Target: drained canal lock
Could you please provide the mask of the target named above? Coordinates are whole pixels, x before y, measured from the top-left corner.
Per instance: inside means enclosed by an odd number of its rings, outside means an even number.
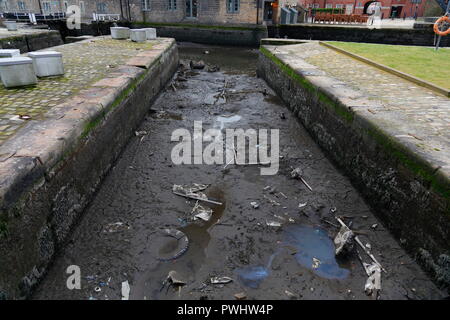
[[[234,299],[237,293],[250,299],[373,299],[363,291],[368,276],[361,262],[372,263],[371,259],[361,247],[349,254],[336,257],[334,239],[342,227],[335,217],[340,217],[387,272],[381,272],[381,299],[438,299],[443,294],[404,250],[379,220],[347,178],[333,165],[282,101],[256,73],[257,49],[210,46],[179,43],[180,67],[172,80],[152,105],[148,114],[104,180],[95,197],[79,221],[65,247],[57,256],[48,273],[33,295],[33,299],[122,299],[122,283],[127,281],[130,287],[130,299]],[[173,164],[172,151],[179,141],[171,141],[175,130],[193,132],[194,122],[202,122],[203,140],[208,134],[208,129],[279,130],[279,151],[276,175],[260,175],[264,163]],[[81,290],[68,290],[66,269],[72,265],[79,266],[81,271]],[[201,190],[180,196],[174,192],[174,185],[191,187],[195,184]],[[299,167],[302,180],[292,174]],[[192,198],[193,194],[210,202]]]

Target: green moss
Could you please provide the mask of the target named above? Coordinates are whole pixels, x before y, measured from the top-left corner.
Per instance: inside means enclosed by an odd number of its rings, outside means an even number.
[[[450,200],[450,189],[448,183],[443,183],[439,181],[435,173],[435,170],[427,166],[421,161],[413,155],[400,144],[391,137],[387,135],[380,130],[375,128],[372,128],[367,130],[368,135],[374,139],[387,153],[395,158],[406,168],[419,177],[435,191],[443,197],[447,202],[448,207],[449,206]],[[449,209],[447,206],[447,212],[450,214]]]
[[[0,38],[0,43],[6,42],[17,41],[25,41],[25,36],[23,35],[19,35],[15,36],[8,37],[2,38]]]
[[[346,121],[350,123],[353,122],[354,117],[353,113],[346,110],[346,108],[335,101],[327,95],[319,90],[312,84],[306,79],[299,74],[294,70],[284,63],[273,54],[269,50],[264,47],[261,47],[260,50],[264,55],[272,61],[285,73],[292,79],[301,85],[307,91],[312,94],[317,95],[319,101],[323,103],[334,110],[337,115],[338,115]]]
[[[151,27],[165,27],[163,26],[172,27],[185,27],[189,28],[210,29],[233,30],[251,31],[258,30],[265,30],[265,28],[260,26],[251,27],[239,26],[232,26],[214,25],[198,24],[166,23],[144,22],[133,22],[134,25],[144,26]]]
[[[106,112],[102,112],[99,114],[92,120],[86,124],[81,135],[81,139],[83,139],[95,128],[99,125],[105,116],[106,114]]]

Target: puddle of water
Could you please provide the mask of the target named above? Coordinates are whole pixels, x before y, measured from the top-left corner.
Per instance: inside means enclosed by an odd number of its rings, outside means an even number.
[[[186,235],[189,240],[189,249],[183,258],[187,260],[192,260],[199,264],[198,270],[204,262],[206,257],[205,249],[208,247],[211,237],[208,231],[208,229],[216,223],[222,216],[226,206],[223,191],[217,188],[211,187],[206,193],[209,198],[222,202],[222,205],[211,205],[213,212],[210,221],[200,221],[197,223],[192,223],[179,229],[181,231],[186,234]],[[206,206],[208,205],[203,203],[201,204]]]
[[[221,46],[201,45],[184,42],[178,43],[179,54],[181,59],[192,60],[202,60],[207,64],[220,67],[220,70],[228,74],[255,74],[256,66],[258,59],[258,51],[250,48],[243,50],[243,48]],[[205,54],[205,50],[209,52],[209,54]]]
[[[258,288],[262,281],[270,275],[269,271],[271,267],[274,257],[281,251],[277,250],[276,252],[272,254],[266,266],[265,267],[261,266],[251,266],[243,268],[237,269],[235,270],[238,280],[244,285],[251,288],[256,289]]]
[[[295,257],[299,264],[311,270],[318,275],[324,278],[331,279],[341,279],[346,278],[349,274],[349,270],[341,268],[338,264],[335,258],[335,247],[333,242],[329,237],[326,231],[320,228],[301,225],[293,225],[287,227],[284,232],[283,239],[283,245],[292,247],[297,250]],[[313,258],[318,260],[313,260]]]
[[[242,119],[242,117],[238,115],[234,115],[232,116],[219,116],[216,118],[216,122],[220,124],[219,125],[220,130],[223,130],[226,124],[237,122]]]
[[[173,256],[173,254],[178,248],[178,242],[176,239],[170,238],[161,246],[159,252],[159,256],[164,256],[164,258],[168,257]]]
[[[251,266],[246,268],[236,269],[235,272],[240,282],[245,286],[255,289],[257,289],[262,281],[269,275],[269,273],[268,269],[262,266]]]

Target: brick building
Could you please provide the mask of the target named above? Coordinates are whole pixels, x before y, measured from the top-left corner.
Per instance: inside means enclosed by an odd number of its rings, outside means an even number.
[[[277,17],[277,13],[282,6],[289,5],[297,5],[299,0],[129,0],[131,8],[131,20],[167,23],[188,23],[211,24],[254,24],[271,23],[273,19]]]
[[[259,24],[276,22],[281,6],[296,6],[300,0],[0,0],[0,12],[41,13],[47,14],[61,12],[65,12],[70,5],[79,5],[83,20],[91,20],[94,14],[120,14],[123,20],[163,23],[187,23],[210,24]]]
[[[423,16],[428,2],[433,2],[436,0],[381,0],[377,1],[369,0],[299,0],[299,3],[306,8],[343,8],[347,14],[365,14],[368,6],[374,2],[380,2],[382,10],[383,18],[396,18],[419,17]]]

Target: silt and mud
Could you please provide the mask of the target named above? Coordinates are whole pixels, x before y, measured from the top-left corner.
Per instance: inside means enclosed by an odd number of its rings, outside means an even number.
[[[256,77],[257,50],[251,49],[218,47],[180,44],[180,56],[186,66],[190,60],[204,60],[208,66],[219,66],[221,70],[189,70],[183,67],[153,105],[148,115],[106,178],[96,196],[76,227],[65,249],[60,252],[49,272],[34,294],[34,299],[121,299],[121,282],[128,280],[131,288],[130,299],[234,299],[234,294],[244,292],[248,299],[368,299],[363,290],[367,277],[356,255],[335,258],[332,240],[338,231],[334,216],[343,216],[364,243],[370,243],[372,252],[388,272],[382,275],[381,299],[439,299],[442,293],[407,254],[383,226],[346,177],[337,170],[264,81]],[[204,128],[280,129],[280,152],[279,173],[273,176],[262,176],[258,165],[230,165],[224,170],[222,165],[174,165],[171,160],[171,150],[176,143],[170,140],[172,132],[181,127],[192,131],[193,121],[202,121]],[[172,185],[199,183],[210,185],[205,191],[209,198],[219,201],[223,205],[201,204],[214,210],[210,221],[188,219],[196,201],[172,194]],[[66,286],[66,267],[74,264],[80,266],[82,274],[82,290],[68,290]],[[172,269],[187,283],[180,287],[163,288],[163,282]],[[298,180],[290,177],[291,168],[300,167],[313,192]],[[187,247],[175,237],[164,236],[164,229],[180,230],[188,239]],[[212,277],[231,277],[234,281],[224,284],[211,284]],[[105,232],[105,225],[120,222],[128,227]],[[268,221],[278,222],[281,226],[268,226]],[[255,209],[250,202],[257,202],[259,207]],[[321,263],[313,267],[313,258]]]

